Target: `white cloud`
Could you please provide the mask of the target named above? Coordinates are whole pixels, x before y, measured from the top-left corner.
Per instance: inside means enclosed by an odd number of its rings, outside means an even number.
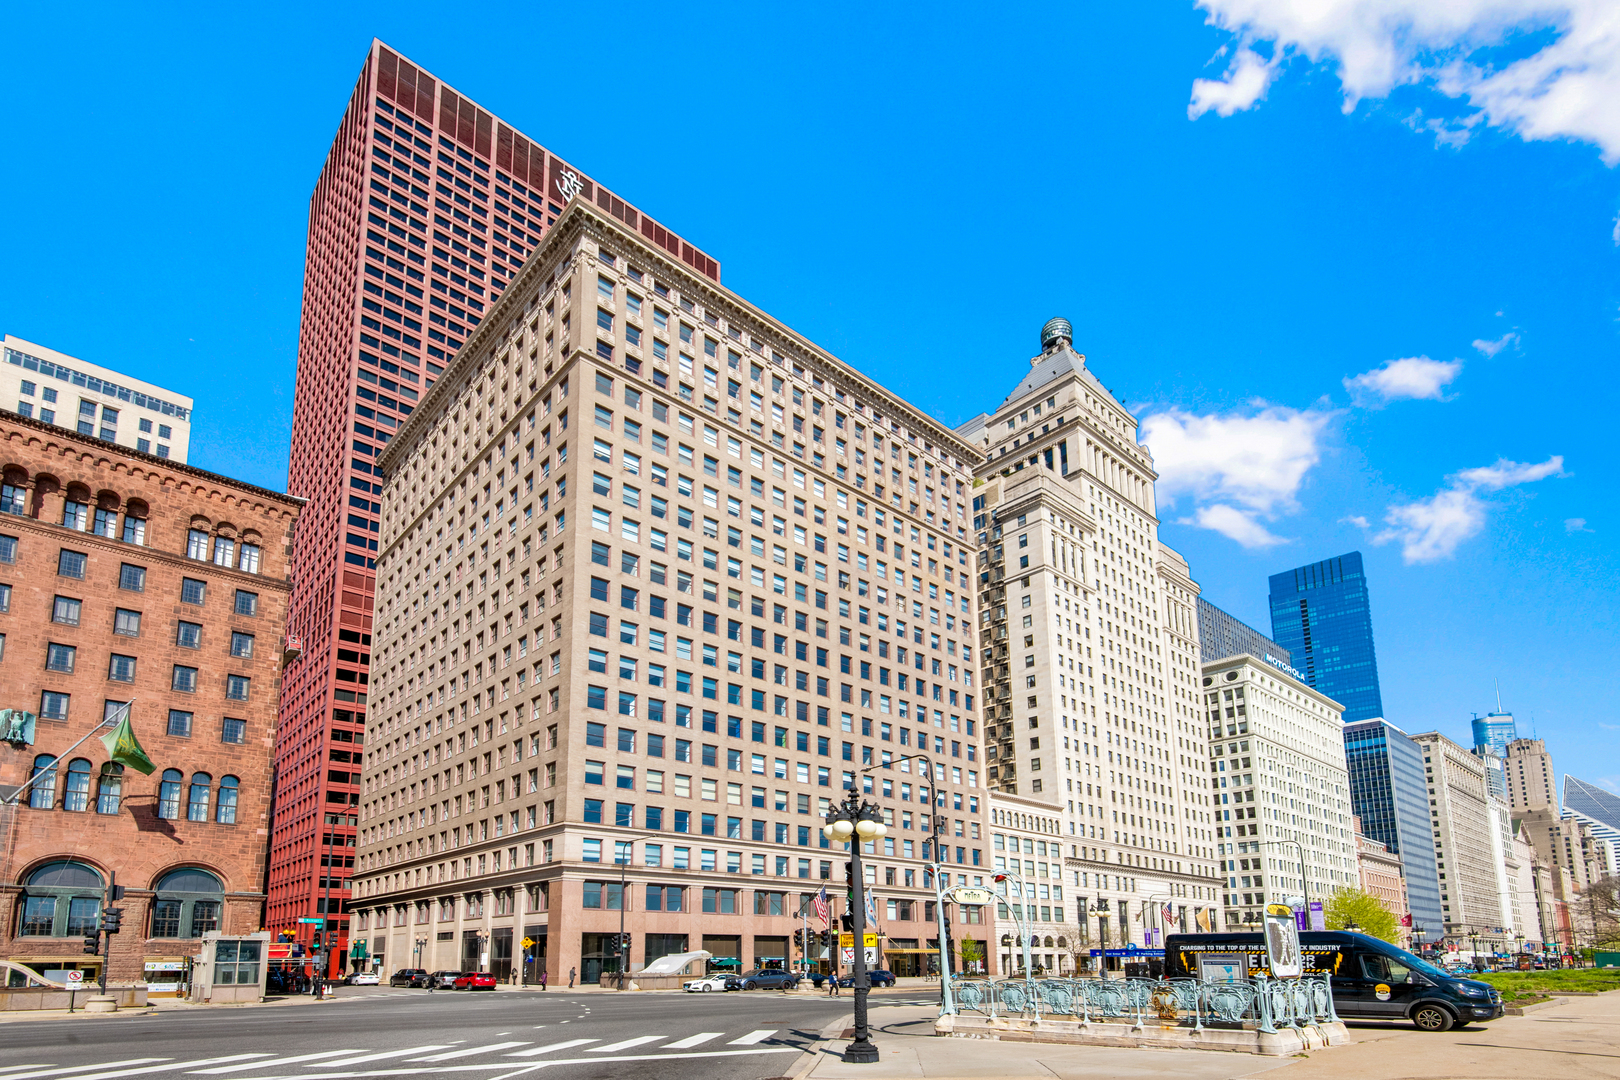
[[[1275,64],[1267,62],[1247,47],[1238,49],[1230,64],[1226,77],[1221,80],[1196,79],[1193,85],[1192,96],[1188,106],[1188,119],[1196,119],[1211,109],[1224,118],[1248,108],[1264,95],[1275,72]]]
[[[1455,142],[1481,121],[1531,140],[1571,139],[1596,144],[1608,165],[1620,162],[1620,66],[1620,8],[1610,0],[1198,0],[1210,23],[1233,34],[1238,44],[1223,80],[1195,80],[1189,115],[1194,118],[1211,109],[1224,116],[1258,102],[1288,55],[1300,55],[1313,64],[1336,61],[1347,113],[1364,97],[1382,98],[1401,85],[1424,85],[1467,105],[1471,112],[1436,131]],[[1501,47],[1544,41],[1537,50],[1509,61],[1492,54]],[[1252,47],[1269,43],[1272,61],[1262,61]]]
[[[1143,439],[1153,454],[1160,477],[1157,490],[1168,506],[1184,495],[1191,498],[1196,508],[1188,523],[1215,530],[1247,547],[1266,547],[1285,542],[1260,523],[1297,509],[1296,497],[1307,472],[1321,459],[1320,441],[1333,413],[1316,410],[1300,410],[1257,403],[1258,412],[1198,415],[1174,408],[1147,416],[1142,423]]]
[[[1348,523],[1366,531],[1372,525],[1366,517],[1359,515],[1352,515],[1341,519],[1341,523]]]
[[[1390,507],[1385,516],[1386,529],[1374,538],[1377,543],[1400,541],[1404,561],[1409,564],[1432,562],[1450,557],[1461,544],[1478,533],[1485,523],[1487,505],[1479,494],[1563,474],[1563,457],[1554,456],[1539,464],[1517,463],[1500,458],[1494,465],[1464,470],[1450,477],[1451,485],[1428,498]]]
[[[1472,342],[1472,346],[1487,358],[1493,358],[1504,349],[1510,346],[1517,347],[1520,341],[1520,335],[1515,331],[1510,331],[1499,339],[1492,341],[1477,339]]]
[[[1576,517],[1574,518],[1565,519],[1564,524],[1567,533],[1591,533],[1596,531],[1588,527],[1587,523],[1587,519]]]
[[[1343,380],[1345,386],[1360,404],[1377,399],[1387,402],[1404,399],[1420,399],[1443,400],[1443,389],[1461,372],[1463,364],[1460,360],[1448,362],[1433,360],[1425,356],[1390,360],[1381,367]]]
[[[1615,246],[1620,247],[1620,214],[1617,214],[1612,235]]]

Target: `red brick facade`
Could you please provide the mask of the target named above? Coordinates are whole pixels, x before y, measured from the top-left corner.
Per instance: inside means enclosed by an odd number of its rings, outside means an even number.
[[[123,930],[114,940],[109,978],[121,983],[142,977],[144,962],[192,956],[201,929],[248,933],[262,926],[276,715],[288,589],[287,556],[299,500],[0,412],[0,636],[1,707],[38,713],[33,745],[0,744],[0,800],[29,780],[41,755],[60,757],[53,777],[0,809],[0,956],[37,966],[97,968],[97,960],[82,953],[82,931],[110,874],[125,888]],[[125,768],[115,791],[104,746],[95,736],[68,753],[118,703],[131,702],[132,726],[157,769],[150,777]],[[172,878],[184,870],[201,870],[218,881],[215,889],[205,877]],[[42,880],[42,868],[72,863],[53,880]]]

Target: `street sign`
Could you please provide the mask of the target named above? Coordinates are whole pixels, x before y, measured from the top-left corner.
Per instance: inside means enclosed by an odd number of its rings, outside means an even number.
[[[522,939],[521,944],[523,948],[527,949],[532,947],[535,943],[534,939],[526,936]]]
[[[323,927],[325,919],[321,918],[302,917],[297,920],[300,924],[311,924]]]
[[[868,949],[876,948],[878,941],[878,933],[865,933],[863,937],[863,944]],[[854,948],[854,933],[841,933],[840,938],[840,946],[846,948]]]
[[[947,894],[958,904],[971,905],[986,905],[992,903],[996,897],[990,890],[979,888],[959,887],[952,890]]]
[[[81,984],[84,978],[84,973],[82,970],[74,969],[66,972],[66,981],[71,986]]]

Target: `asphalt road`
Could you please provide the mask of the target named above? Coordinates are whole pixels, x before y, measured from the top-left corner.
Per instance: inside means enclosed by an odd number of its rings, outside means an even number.
[[[0,1027],[0,1080],[103,1080],[219,1077],[231,1080],[406,1077],[500,1080],[541,1074],[565,1080],[634,1076],[639,1080],[765,1080],[790,1074],[799,1054],[816,1042],[822,1029],[853,1008],[852,996],[763,991],[701,994],[569,994],[565,989],[542,992],[428,992],[382,987],[344,987],[335,1001],[257,1008],[162,1012],[148,1016],[13,1023]],[[880,1024],[884,1003],[925,1001],[927,994],[872,994],[873,1024]]]

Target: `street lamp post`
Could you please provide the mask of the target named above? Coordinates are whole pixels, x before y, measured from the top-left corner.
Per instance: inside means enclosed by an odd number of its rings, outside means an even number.
[[[418,937],[415,941],[415,961],[413,965],[419,969],[421,968],[421,956],[426,944],[426,940]]]
[[[1311,898],[1310,889],[1302,845],[1296,838],[1279,840],[1261,841],[1265,846],[1291,845],[1295,847],[1298,857],[1298,867],[1307,913],[1311,910]]]
[[[1108,981],[1107,968],[1109,901],[1104,897],[1099,896],[1087,909],[1088,914],[1096,914],[1099,922],[1099,938],[1101,947],[1100,951],[1099,976],[1101,980]]]
[[[828,838],[850,844],[853,897],[851,924],[853,940],[853,968],[855,1037],[844,1053],[843,1060],[850,1063],[877,1063],[880,1053],[871,1041],[868,1020],[868,997],[870,986],[865,960],[865,889],[861,855],[861,843],[884,835],[887,831],[878,805],[862,799],[856,787],[852,783],[845,798],[831,809],[823,831]]]
[[[1002,897],[1012,913],[1015,921],[1019,926],[1022,945],[1024,976],[1027,981],[1032,979],[1033,973],[1030,946],[1032,931],[1028,917],[1028,909],[1022,901],[1027,899],[1028,887],[1020,875],[1008,871],[993,875],[993,881],[1003,886]],[[1009,879],[1013,879],[1017,885],[1020,903],[1016,905],[1012,903],[1006,887]]]
[[[616,952],[619,960],[618,987],[621,991],[625,989],[625,978],[627,963],[626,946],[625,915],[628,905],[628,898],[626,890],[626,868],[633,859],[633,846],[636,841],[650,838],[660,834],[650,833],[629,838],[615,840],[615,860],[620,868],[620,892],[619,899],[620,921]]]

